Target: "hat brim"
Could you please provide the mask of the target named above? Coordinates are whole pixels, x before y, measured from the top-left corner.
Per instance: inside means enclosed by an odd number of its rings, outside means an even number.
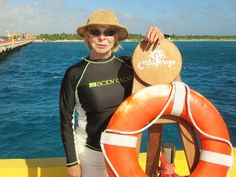
[[[126,39],[128,36],[128,30],[122,25],[107,24],[103,23],[97,23],[95,24],[89,24],[83,25],[77,28],[77,32],[80,36],[84,37],[89,26],[96,25],[107,25],[112,26],[117,29],[118,29],[118,37],[119,41]]]

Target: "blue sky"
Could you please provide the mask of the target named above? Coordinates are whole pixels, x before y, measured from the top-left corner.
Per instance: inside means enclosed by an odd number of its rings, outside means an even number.
[[[138,33],[145,34],[148,27],[151,26],[158,26],[164,33],[180,35],[236,35],[236,0],[181,0],[95,0],[16,0],[0,0],[0,35],[7,31],[32,32],[39,34],[42,33],[75,33],[77,27],[85,23],[89,15],[97,9],[108,9],[113,11],[118,17],[121,23],[127,27],[131,33]]]

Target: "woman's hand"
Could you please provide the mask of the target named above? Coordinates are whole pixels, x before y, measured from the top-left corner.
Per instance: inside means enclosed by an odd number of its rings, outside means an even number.
[[[152,44],[157,42],[159,45],[160,40],[164,38],[164,34],[162,33],[158,27],[149,27],[147,31],[145,41],[146,41]]]
[[[67,167],[67,173],[69,177],[82,177],[81,173],[81,169],[80,164],[75,165],[70,167]]]

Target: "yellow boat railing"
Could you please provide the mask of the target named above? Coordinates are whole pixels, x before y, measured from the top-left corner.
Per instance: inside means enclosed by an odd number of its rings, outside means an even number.
[[[41,158],[37,159],[1,159],[0,162],[0,177],[67,177],[66,170],[66,165],[65,158]],[[189,175],[189,173],[187,163],[185,159],[184,151],[176,151],[175,162],[175,170],[177,174],[181,176],[185,176]],[[146,157],[146,153],[140,153],[139,158],[139,162],[143,170],[145,169]],[[235,177],[236,175],[236,165],[234,164],[233,168],[230,174],[230,177]],[[236,161],[236,148],[234,148],[234,161]]]

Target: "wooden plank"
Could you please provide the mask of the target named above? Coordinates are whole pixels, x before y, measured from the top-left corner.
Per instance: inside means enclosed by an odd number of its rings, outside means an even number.
[[[161,124],[154,124],[149,128],[148,135],[147,155],[146,164],[146,174],[149,176],[153,176],[153,174],[155,174],[158,168],[161,148],[162,137],[163,125]]]
[[[135,74],[133,81],[133,83],[132,94],[133,94],[142,89],[148,86],[149,85],[144,82]]]
[[[198,147],[196,135],[193,128],[190,124],[185,121],[182,121],[178,123],[178,125],[180,132],[182,140],[184,147],[184,149],[188,165],[190,173],[194,170],[198,162],[200,154],[199,147]]]

